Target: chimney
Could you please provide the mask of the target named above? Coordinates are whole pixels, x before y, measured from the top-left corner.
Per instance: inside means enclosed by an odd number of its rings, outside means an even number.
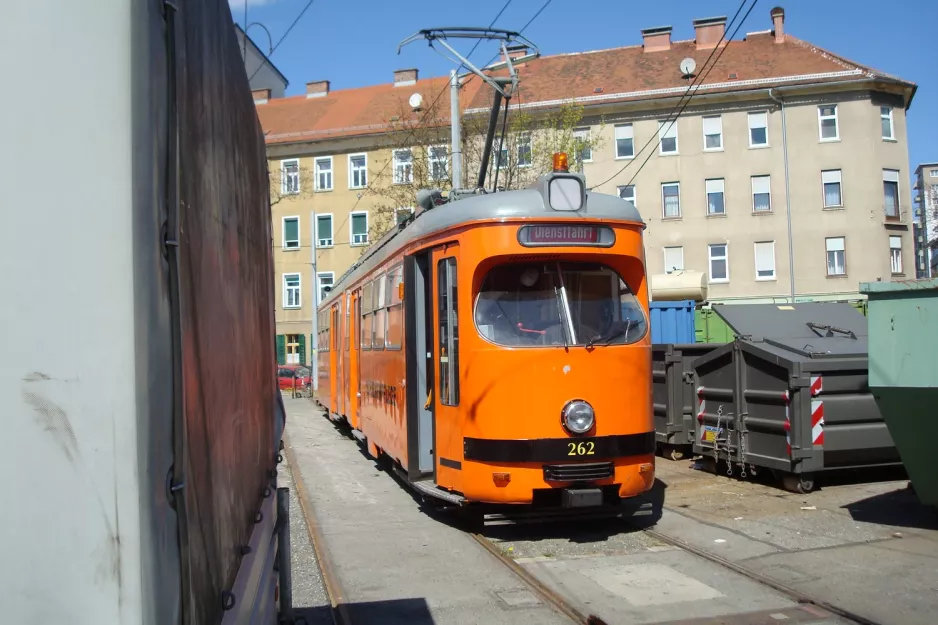
[[[307,98],[324,97],[329,93],[330,81],[326,80],[319,81],[306,82],[306,90]]]
[[[697,50],[710,49],[714,48],[722,39],[725,32],[726,16],[715,17],[698,19],[693,21],[695,31],[696,47]]]
[[[258,89],[256,90],[252,90],[252,94],[255,104],[263,104],[267,103],[270,98],[271,93],[271,89]]]
[[[512,59],[513,61],[526,55],[528,49],[526,45],[520,44],[510,46],[506,46],[508,57]],[[501,53],[500,58],[500,62],[505,62],[505,55]]]
[[[643,38],[643,44],[644,52],[664,51],[670,49],[671,45],[671,39],[670,39],[672,28],[671,26],[658,27],[645,29],[641,31]]]
[[[775,7],[769,12],[773,22],[773,27],[775,43],[782,43],[785,41],[784,26],[784,21],[785,13],[783,7]]]
[[[418,69],[403,69],[394,71],[394,87],[412,85],[416,83],[418,78]]]

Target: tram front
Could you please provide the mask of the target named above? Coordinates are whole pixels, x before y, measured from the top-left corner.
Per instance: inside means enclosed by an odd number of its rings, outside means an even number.
[[[633,205],[617,197],[585,192],[583,176],[556,172],[541,179],[533,190],[500,194],[502,218],[482,224],[463,234],[461,262],[474,268],[461,309],[471,314],[472,324],[464,323],[460,333],[461,428],[462,456],[457,488],[471,501],[543,505],[549,507],[588,507],[614,504],[650,489],[654,479],[654,438],[652,408],[651,349],[648,325],[648,294],[642,237],[644,225]]]

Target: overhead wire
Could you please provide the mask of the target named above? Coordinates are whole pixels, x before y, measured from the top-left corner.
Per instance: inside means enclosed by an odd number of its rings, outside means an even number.
[[[724,31],[723,35],[702,65],[698,74],[683,93],[678,101],[665,119],[665,123],[671,122],[665,132],[666,134],[676,121],[678,117],[699,89],[708,74],[709,74],[709,69],[705,75],[704,70],[715,54],[719,53],[716,60],[710,65],[710,69],[714,67],[727,46],[720,46],[726,37],[726,33],[736,20],[748,0],[742,0],[736,12]],[[621,168],[611,176],[602,182],[591,186],[594,188],[599,187],[611,181],[620,175],[634,163],[657,138],[659,145],[661,140],[661,127],[657,133],[652,135],[646,143],[642,147],[640,151],[636,154]],[[745,22],[746,16],[736,27],[736,31]],[[758,0],[755,1],[746,14],[747,17]],[[732,39],[736,32],[735,30],[729,38]],[[671,121],[671,116],[677,113]],[[687,98],[686,103],[683,101]]]
[[[303,16],[307,10],[311,7],[315,0],[310,0],[303,9],[302,9],[294,20],[277,43],[265,57],[264,61],[258,66],[249,78],[249,83],[261,68],[269,62],[269,57],[272,56],[279,46],[285,39]],[[245,25],[245,38],[247,37],[246,33],[247,25]]]

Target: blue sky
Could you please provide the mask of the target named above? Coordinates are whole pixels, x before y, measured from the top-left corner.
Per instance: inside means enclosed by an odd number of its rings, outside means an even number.
[[[271,56],[273,62],[289,80],[288,95],[304,93],[306,81],[328,79],[333,90],[391,81],[395,68],[419,67],[422,76],[445,75],[454,65],[421,42],[410,43],[397,55],[398,42],[423,28],[446,26],[488,26],[507,0],[397,0],[316,0]],[[778,4],[786,10],[785,31],[847,58],[916,83],[919,87],[909,112],[910,169],[919,163],[938,160],[938,0],[896,0],[876,4],[859,0],[794,0],[767,2],[760,0],[737,35],[771,28],[770,9]],[[639,44],[641,28],[671,24],[674,40],[693,39],[693,18],[735,14],[741,0],[726,0],[638,2],[634,0],[553,0],[524,34],[538,45],[543,55]],[[247,22],[261,22],[270,32],[275,45],[309,0],[247,0]],[[541,8],[545,0],[512,0],[495,25],[506,29],[519,29]],[[470,60],[482,64],[496,54],[496,43],[482,43]],[[265,52],[269,46],[264,29],[252,25],[248,33]],[[245,0],[229,0],[234,20],[243,26]],[[457,47],[465,55],[473,44],[459,41]]]

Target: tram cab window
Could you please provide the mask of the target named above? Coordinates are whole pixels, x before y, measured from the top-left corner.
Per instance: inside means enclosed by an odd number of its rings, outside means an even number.
[[[596,263],[550,262],[546,263],[516,263],[497,266],[486,275],[477,298],[474,317],[479,334],[495,344],[514,347],[531,346],[596,346],[634,343],[645,335],[647,327],[645,315],[640,304],[620,276],[610,268]]]

